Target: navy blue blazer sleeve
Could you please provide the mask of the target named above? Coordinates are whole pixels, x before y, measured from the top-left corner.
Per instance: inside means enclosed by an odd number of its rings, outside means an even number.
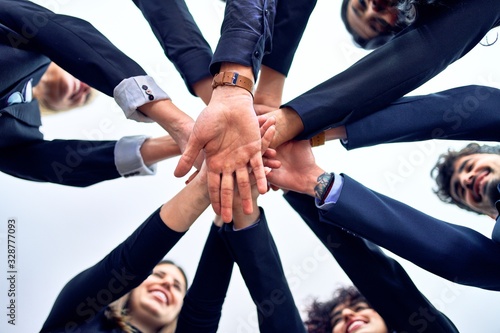
[[[156,265],[178,241],[184,234],[172,230],[166,226],[160,217],[158,209],[130,236],[113,250],[97,264],[82,272],[67,283],[58,296],[50,313],[42,328],[42,332],[75,325],[92,319],[101,309],[139,285],[151,272]],[[103,299],[107,300],[107,304],[101,304]]]
[[[348,150],[363,147],[386,143],[419,141],[432,139],[500,141],[500,132],[497,127],[500,122],[500,113],[498,109],[500,102],[500,90],[492,87],[472,85],[452,89],[432,94],[420,96],[403,97],[382,110],[346,125],[348,142],[344,145]]]
[[[229,285],[232,273],[234,262],[222,238],[219,234],[219,227],[212,223],[195,275],[192,285],[187,291],[181,311],[177,322],[176,333],[204,333],[217,332],[218,327],[221,315],[222,308]]]
[[[5,173],[15,177],[31,181],[46,182],[78,187],[86,187],[107,180],[115,179],[120,177],[114,161],[114,152],[116,141],[55,140],[51,141],[43,140],[37,140],[25,144],[15,145],[6,149],[1,149],[0,170]]]
[[[265,65],[273,69],[286,76],[288,75],[295,53],[308,22],[310,16],[318,0],[296,0],[294,1],[278,1],[277,4],[272,41],[272,52],[265,55],[262,61],[262,65]]]
[[[382,317],[390,329],[397,332],[420,333],[449,333],[458,331],[452,322],[442,313],[437,310],[420,292],[398,262],[387,256],[375,245],[361,238],[355,236],[331,224],[322,223],[315,203],[315,199],[309,196],[289,191],[284,197],[328,249],[353,283],[374,308]]]
[[[161,45],[168,59],[172,62],[183,79],[187,87],[191,94],[195,95],[192,85],[200,80],[211,76],[209,71],[209,67],[212,57],[212,51],[208,43],[203,36],[189,10],[184,0],[157,1],[145,0],[132,0],[141,11],[148,22],[154,34]]]
[[[75,17],[56,14],[45,8],[24,0],[2,0],[0,4],[0,22],[17,33],[6,36],[13,47],[25,47],[43,54],[79,79],[109,96],[113,96],[113,90],[123,79],[136,76],[147,75],[145,71],[135,62],[118,49],[104,36],[89,23]]]
[[[277,0],[227,0],[226,5],[224,18],[221,29],[221,35],[210,65],[210,70],[213,76],[220,71],[221,62],[231,62],[246,66],[251,67],[253,71],[255,81],[257,81],[258,74],[263,58],[265,54],[271,52],[273,28],[276,14],[276,6]]]
[[[500,248],[499,244],[472,229],[450,223],[434,218],[398,201],[371,190],[353,180],[344,174],[344,181],[343,188],[337,203],[327,210],[319,210],[321,222],[336,225],[362,237],[410,261],[428,271],[456,283],[499,291],[500,287]]]
[[[421,85],[439,73],[452,63],[466,54],[477,45],[486,33],[500,23],[500,2],[493,0],[459,0],[455,1],[447,1],[445,6],[439,8],[433,5],[430,9],[422,8],[419,13],[419,20],[401,32],[391,41],[375,50],[344,71],[319,85],[284,105],[295,110],[301,118],[305,129],[296,139],[307,139],[328,128],[354,121],[383,108]]]
[[[252,227],[234,232],[232,223],[223,225],[221,232],[240,270],[252,298],[257,307],[260,332],[280,333],[306,332],[295,304],[284,273],[278,251],[267,224],[263,209],[260,207],[260,221]]]

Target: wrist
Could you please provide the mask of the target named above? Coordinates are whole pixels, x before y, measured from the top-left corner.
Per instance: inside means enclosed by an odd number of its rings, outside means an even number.
[[[214,75],[212,83],[212,87],[215,91],[218,87],[224,86],[235,87],[243,89],[250,93],[253,98],[254,84],[253,79],[243,75],[236,71],[222,71]]]
[[[335,179],[334,174],[332,173],[325,172],[318,176],[316,185],[314,188],[315,194],[315,198],[319,200],[320,201],[320,205],[324,204],[325,200],[329,193],[334,183]]]
[[[303,131],[304,127],[302,121],[300,117],[294,109],[288,108],[283,108],[274,113],[276,120],[276,138],[273,142],[273,146],[276,147],[286,142],[291,140]]]

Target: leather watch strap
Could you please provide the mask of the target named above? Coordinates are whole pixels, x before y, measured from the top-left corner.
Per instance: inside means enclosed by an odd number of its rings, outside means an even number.
[[[244,89],[250,92],[253,97],[253,87],[254,85],[253,80],[240,74],[236,72],[220,72],[214,76],[212,84],[212,88],[214,89],[219,86],[225,85],[232,86],[236,86]]]
[[[325,144],[326,138],[325,132],[324,131],[320,133],[311,138],[310,139],[311,146],[314,147],[319,146]]]

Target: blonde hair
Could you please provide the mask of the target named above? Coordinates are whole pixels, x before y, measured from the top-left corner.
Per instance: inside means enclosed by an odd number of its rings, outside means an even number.
[[[57,114],[63,112],[68,111],[86,106],[93,102],[97,96],[99,92],[95,89],[91,88],[87,98],[86,99],[84,103],[80,106],[64,109],[62,109],[56,110],[52,108],[42,99],[38,99],[39,106],[40,112],[42,116],[47,116]]]

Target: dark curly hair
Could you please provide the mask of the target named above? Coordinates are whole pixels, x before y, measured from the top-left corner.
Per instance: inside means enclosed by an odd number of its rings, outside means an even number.
[[[471,143],[458,151],[450,149],[447,152],[440,155],[435,165],[431,171],[431,177],[435,179],[437,186],[433,191],[442,202],[454,204],[463,209],[479,213],[471,208],[456,200],[451,195],[450,189],[451,181],[454,171],[454,165],[457,160],[465,156],[476,154],[500,154],[500,145],[494,146],[484,145],[480,145],[476,143]]]
[[[334,291],[333,298],[325,302],[321,302],[314,300],[307,310],[307,320],[304,322],[308,333],[331,333],[333,328],[331,325],[331,318],[332,310],[339,305],[344,304],[350,306],[362,302],[369,303],[359,291],[353,286],[341,287]]]
[[[396,0],[398,4],[394,5],[398,8],[398,16],[395,27],[390,31],[370,39],[366,39],[358,35],[350,26],[347,19],[347,11],[348,5],[351,0],[343,0],[341,8],[341,17],[347,30],[351,35],[356,45],[364,49],[368,50],[377,48],[383,45],[389,41],[399,32],[416,21],[418,13],[418,7],[424,5],[437,5],[441,4],[441,0]]]

